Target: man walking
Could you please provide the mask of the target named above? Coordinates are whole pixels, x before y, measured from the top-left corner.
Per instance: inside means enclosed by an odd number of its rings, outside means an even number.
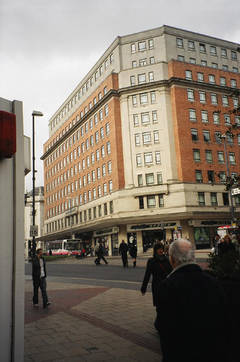
[[[109,264],[108,263],[104,256],[105,252],[105,249],[103,245],[101,244],[103,243],[99,243],[98,249],[97,249],[96,253],[97,257],[95,261],[96,266],[97,265],[100,265],[101,258],[103,260],[105,264]]]
[[[119,248],[119,254],[120,254],[122,258],[123,265],[124,269],[126,267],[128,267],[128,256],[127,254],[128,250],[128,246],[124,241],[123,239],[122,241]]]
[[[42,249],[37,249],[36,254],[32,259],[32,269],[33,289],[34,294],[33,297],[33,305],[34,307],[38,307],[38,292],[40,286],[43,302],[43,308],[47,307],[51,304],[48,300],[48,298],[46,288],[46,264],[44,259],[42,255]]]
[[[169,274],[167,278],[160,283],[157,294],[157,317],[155,325],[160,335],[160,339],[163,355],[163,362],[174,362],[178,361],[191,362],[212,362],[214,361],[223,362],[227,361],[226,357],[227,345],[227,320],[226,316],[227,312],[224,293],[216,279],[213,278],[202,270],[195,262],[194,248],[190,242],[184,239],[179,239],[171,244],[169,250],[169,256],[173,271]]]

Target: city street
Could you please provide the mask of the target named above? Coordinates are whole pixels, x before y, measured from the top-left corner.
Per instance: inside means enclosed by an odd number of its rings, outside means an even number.
[[[80,259],[72,258],[49,262],[47,266],[48,278],[47,277],[49,301],[53,304],[47,309],[42,309],[40,292],[39,297],[40,305],[38,309],[32,307],[32,293],[31,264],[26,263],[25,302],[25,362],[34,361],[38,362],[43,361],[69,362],[80,361],[161,361],[161,352],[159,338],[153,326],[155,311],[153,307],[150,284],[146,296],[142,296],[139,290],[143,278],[148,255],[137,258],[137,267],[133,269],[131,259],[129,259],[129,268],[123,269],[120,257],[113,257],[107,258],[109,264],[96,266],[93,258]],[[198,257],[198,262],[205,260]]]
[[[140,284],[144,274],[146,258],[139,259],[137,268],[133,269],[129,261],[129,269],[124,269],[121,265],[121,259],[117,258],[108,258],[109,264],[97,266],[93,264],[94,258],[79,260],[75,258],[48,263],[47,267],[48,275],[48,292],[51,305],[47,310],[43,310],[41,306],[37,309],[32,307],[32,294],[31,265],[26,263],[25,312],[25,362],[32,361],[111,361],[115,360],[120,361],[157,361],[161,360],[161,353],[158,335],[155,331],[153,326],[155,311],[152,305],[152,297],[149,291],[144,297],[139,293]]]

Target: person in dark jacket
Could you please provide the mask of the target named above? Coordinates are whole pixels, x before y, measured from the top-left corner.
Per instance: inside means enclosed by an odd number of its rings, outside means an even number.
[[[105,254],[105,249],[103,245],[101,244],[103,243],[99,243],[98,249],[96,251],[97,259],[96,257],[95,263],[96,265],[100,265],[101,263],[100,264],[101,259],[103,260],[105,264],[109,264],[108,263],[104,256]]]
[[[146,293],[147,287],[149,281],[151,276],[152,276],[152,287],[153,305],[156,306],[156,301],[157,291],[158,287],[162,280],[166,278],[166,277],[172,270],[172,268],[167,257],[164,254],[164,245],[160,243],[158,243],[154,245],[153,256],[152,258],[148,259],[147,265],[144,277],[142,284],[141,291],[143,295]]]
[[[127,256],[128,250],[128,246],[124,241],[123,239],[122,241],[119,248],[119,254],[120,254],[122,258],[123,265],[124,269],[126,267],[128,267],[128,254]]]
[[[130,243],[132,244],[129,244],[129,253],[131,257],[133,260],[133,265],[134,269],[136,267],[137,251],[137,247],[134,243]]]
[[[184,239],[178,239],[171,244],[169,250],[170,263],[174,269],[160,285],[157,292],[157,317],[155,325],[159,332],[163,356],[163,362],[174,362],[178,361],[191,362],[227,362],[226,353],[228,346],[227,335],[228,327],[226,302],[224,292],[217,280],[206,273],[194,262],[195,258],[194,248],[190,242]]]
[[[230,236],[231,235],[226,234],[223,239],[222,239],[218,245],[218,255],[221,256],[227,253],[232,252],[235,250],[235,247]]]
[[[50,303],[48,300],[48,297],[46,289],[47,284],[46,283],[46,276],[47,278],[46,269],[46,265],[44,257],[42,255],[42,249],[37,249],[36,254],[32,259],[32,269],[33,291],[34,292],[33,299],[33,305],[34,307],[38,307],[38,294],[39,288],[41,289],[43,304],[43,308],[49,307]]]

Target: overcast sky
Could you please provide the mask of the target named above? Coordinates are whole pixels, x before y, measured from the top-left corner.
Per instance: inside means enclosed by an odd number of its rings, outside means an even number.
[[[36,118],[36,186],[43,185],[43,166],[40,158],[43,152],[43,143],[48,139],[48,121],[54,113],[116,37],[161,26],[164,24],[217,37],[236,42],[240,42],[240,28],[239,24],[240,6],[239,0],[142,0],[0,0],[0,97],[9,99],[23,101],[25,135],[31,136],[32,128],[32,111],[37,110],[44,113],[44,117]],[[26,177],[26,190],[31,190],[31,174]]]

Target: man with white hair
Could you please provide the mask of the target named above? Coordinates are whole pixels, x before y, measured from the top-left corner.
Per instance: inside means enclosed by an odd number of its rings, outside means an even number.
[[[159,331],[163,357],[163,362],[176,362],[180,361],[189,362],[222,362],[227,361],[225,352],[226,350],[226,327],[227,323],[226,316],[226,309],[224,293],[217,281],[201,269],[195,262],[195,251],[193,245],[188,240],[182,239],[178,239],[171,244],[169,250],[169,257],[173,270],[163,282],[159,286],[157,297],[157,318],[155,324],[156,329]]]

